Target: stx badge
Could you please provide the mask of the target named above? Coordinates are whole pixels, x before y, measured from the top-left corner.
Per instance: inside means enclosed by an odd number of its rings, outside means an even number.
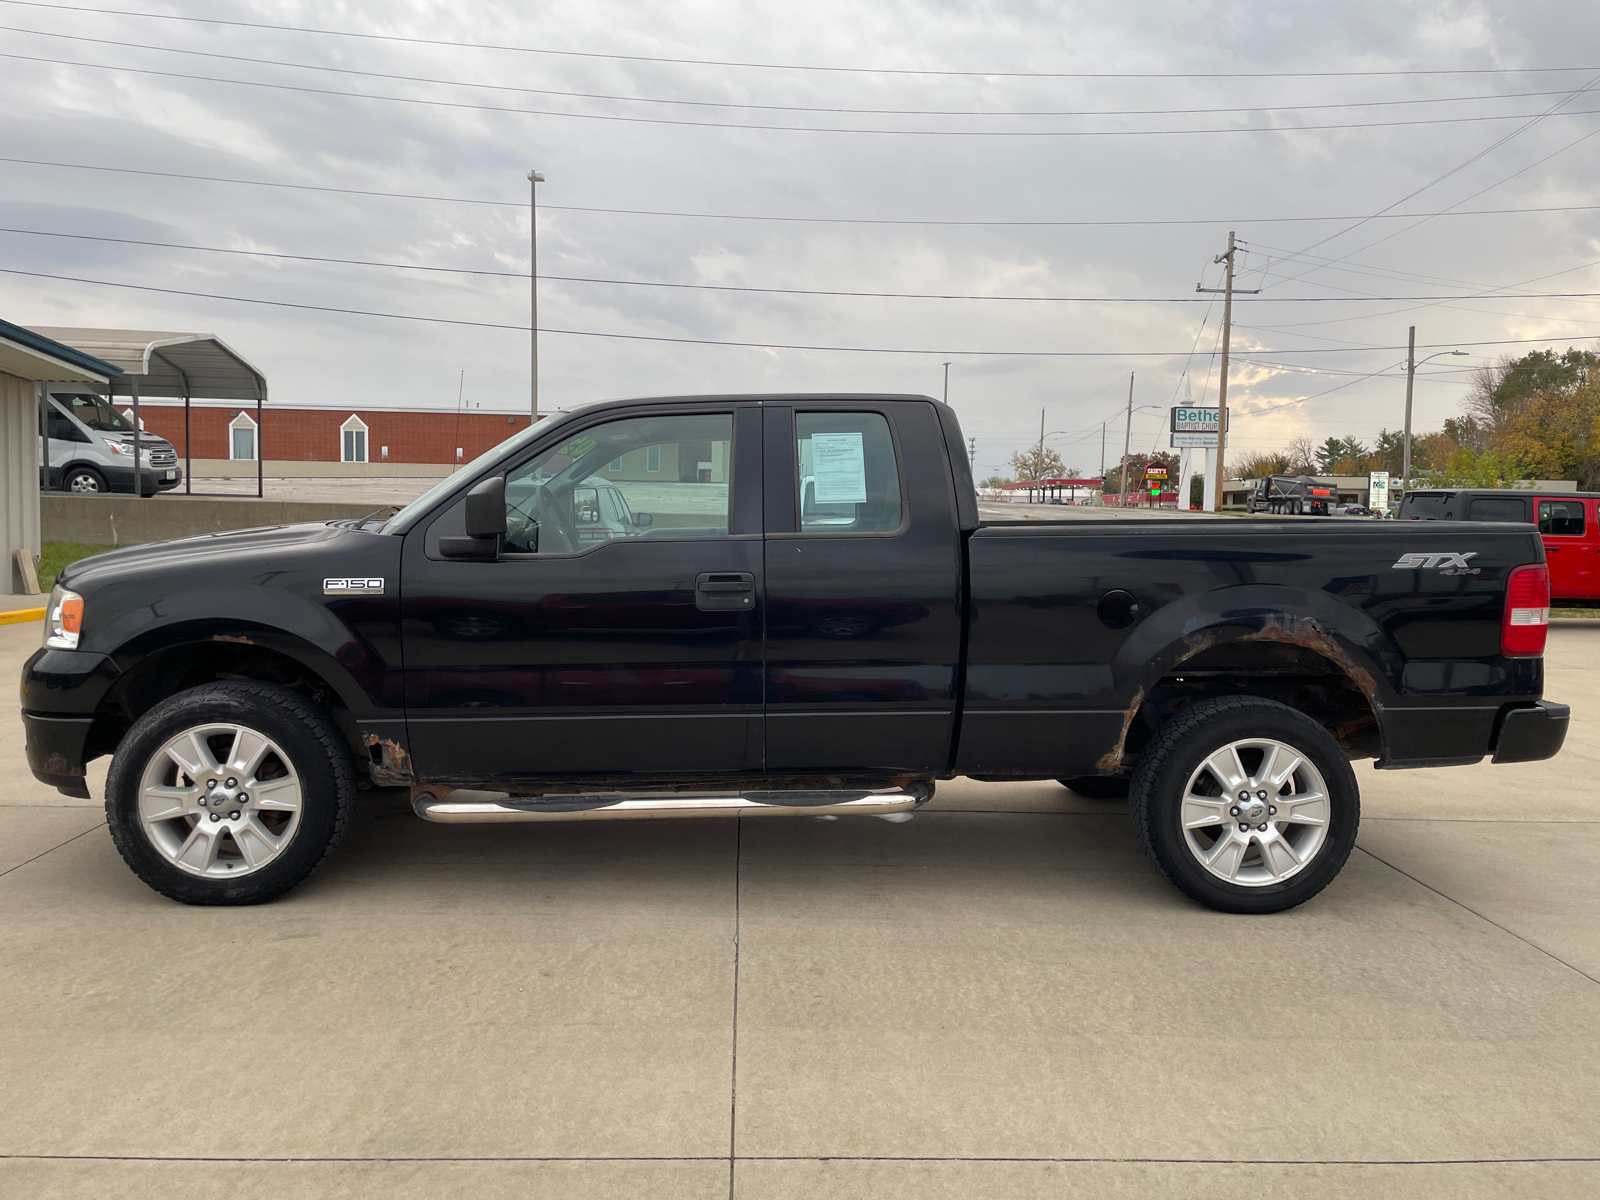
[[[384,592],[385,582],[384,578],[326,578],[323,583],[323,594],[357,594],[380,595]]]
[[[1439,553],[1408,553],[1403,555],[1392,565],[1392,569],[1425,569],[1442,568],[1441,573],[1448,575],[1478,574],[1482,568],[1469,568],[1466,562],[1478,552],[1455,553],[1437,552]]]

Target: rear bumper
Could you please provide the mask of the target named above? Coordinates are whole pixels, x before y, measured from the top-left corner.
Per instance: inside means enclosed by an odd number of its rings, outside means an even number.
[[[85,746],[93,724],[93,717],[56,717],[22,712],[28,765],[35,778],[65,794],[85,799],[90,798],[86,780]]]
[[[1529,707],[1509,708],[1503,712],[1493,750],[1493,763],[1510,763],[1543,760],[1553,757],[1561,750],[1569,726],[1570,708],[1566,705],[1542,700]]]

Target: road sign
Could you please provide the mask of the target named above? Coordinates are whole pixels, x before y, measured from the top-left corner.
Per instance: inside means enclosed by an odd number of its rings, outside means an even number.
[[[1375,471],[1369,473],[1369,492],[1368,507],[1377,512],[1386,512],[1389,506],[1389,473],[1385,471]]]

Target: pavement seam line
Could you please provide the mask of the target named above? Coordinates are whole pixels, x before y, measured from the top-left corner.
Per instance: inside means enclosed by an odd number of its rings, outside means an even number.
[[[739,1156],[744,1162],[834,1162],[1009,1163],[1161,1164],[1215,1166],[1447,1166],[1575,1164],[1600,1163],[1600,1156],[1559,1156],[1508,1158],[1380,1159],[1253,1159],[1099,1156],[949,1155],[813,1155],[759,1155]],[[723,1162],[725,1155],[556,1156],[239,1156],[14,1154],[0,1153],[0,1161],[231,1163],[313,1164],[324,1163],[550,1163]]]
[[[5,870],[0,872],[0,878],[33,862],[96,830],[105,826],[105,821],[101,820],[97,824],[73,837]]]
[[[1522,935],[1413,875],[1358,844],[1356,848],[1375,860],[1483,921],[1504,932],[1593,983],[1600,985],[1600,980]]]
[[[729,1167],[729,1200],[734,1200],[737,1156],[736,1151],[738,1022],[741,917],[740,902],[742,854],[742,816],[735,817],[734,923],[734,947],[730,1079],[730,1116],[728,1161]]]

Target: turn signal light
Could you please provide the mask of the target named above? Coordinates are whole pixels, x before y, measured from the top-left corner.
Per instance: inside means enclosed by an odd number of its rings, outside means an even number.
[[[45,626],[45,646],[54,649],[77,649],[82,629],[84,606],[82,597],[58,584],[52,593],[47,610]]]
[[[1510,572],[1507,583],[1501,642],[1503,654],[1514,657],[1541,657],[1545,649],[1550,615],[1550,586],[1548,570],[1544,564],[1517,567]]]

